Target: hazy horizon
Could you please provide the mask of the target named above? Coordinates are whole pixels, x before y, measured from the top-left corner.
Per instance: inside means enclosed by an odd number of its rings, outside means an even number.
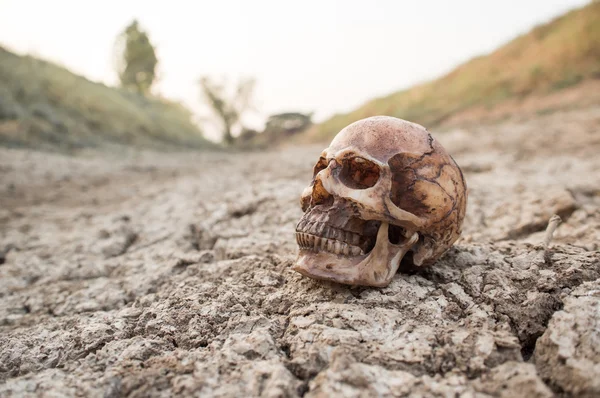
[[[159,57],[159,78],[154,91],[168,98],[182,102],[198,115],[206,115],[206,110],[200,103],[197,81],[200,76],[229,77],[251,76],[257,79],[255,106],[261,112],[246,118],[251,127],[259,127],[267,115],[287,111],[315,112],[315,119],[319,121],[335,113],[349,111],[370,99],[440,76],[473,57],[487,53],[532,28],[572,9],[590,3],[582,0],[510,1],[499,4],[482,4],[474,0],[463,0],[450,3],[431,1],[406,4],[385,0],[367,3],[355,1],[304,2],[299,6],[273,1],[248,2],[233,0],[216,3],[164,2],[145,2],[137,0],[124,3],[108,1],[96,6],[67,0],[44,3],[32,1],[0,0],[0,45],[22,54],[28,53],[61,64],[73,72],[109,85],[117,84],[113,60],[113,46],[117,35],[135,18],[148,33]],[[213,139],[217,136],[211,127],[203,126],[208,136]]]

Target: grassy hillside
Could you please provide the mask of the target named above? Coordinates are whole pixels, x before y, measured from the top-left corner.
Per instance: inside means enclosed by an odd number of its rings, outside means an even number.
[[[54,64],[28,56],[19,56],[0,47],[0,146],[27,147],[40,149],[70,151],[86,147],[100,147],[112,144],[119,144],[158,149],[168,149],[182,147],[204,148],[215,146],[203,138],[199,130],[191,121],[191,113],[180,105],[155,98],[147,98],[133,93],[92,82]]]
[[[600,2],[596,1],[584,7],[574,10],[515,39],[487,56],[477,57],[460,66],[450,73],[436,80],[368,102],[356,110],[347,114],[338,114],[310,131],[309,137],[312,141],[329,139],[345,126],[352,122],[365,117],[382,114],[396,116],[431,127],[439,125],[460,113],[479,108],[490,110],[503,102],[519,100],[534,95],[544,96],[588,80],[600,79]]]

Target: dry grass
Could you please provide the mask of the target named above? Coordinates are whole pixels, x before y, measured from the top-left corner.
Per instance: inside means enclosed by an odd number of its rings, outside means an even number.
[[[39,149],[70,151],[86,147],[101,147],[114,144],[160,149],[172,149],[184,147],[203,148],[215,146],[203,138],[199,129],[191,122],[191,113],[181,105],[161,99],[145,97],[134,93],[92,82],[57,65],[28,56],[19,56],[0,47],[0,145],[14,147],[27,147]]]
[[[574,10],[517,38],[490,54],[472,59],[445,76],[433,81],[368,102],[353,112],[336,115],[315,128],[309,134],[310,140],[317,141],[329,139],[345,126],[364,117],[382,114],[404,118],[430,127],[442,124],[448,119],[464,111],[477,107],[491,109],[507,100],[523,99],[531,95],[542,96],[577,84],[583,81],[600,78],[600,2],[596,1],[582,8]]]

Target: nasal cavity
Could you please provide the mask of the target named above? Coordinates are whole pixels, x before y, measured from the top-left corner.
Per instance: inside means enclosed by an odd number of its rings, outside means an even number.
[[[346,186],[353,189],[366,189],[374,186],[378,181],[380,177],[380,169],[378,165],[366,159],[359,157],[354,157],[342,160],[341,165],[342,166],[339,175],[340,181]]]
[[[323,187],[321,180],[317,178],[314,183],[312,193],[311,199],[312,203],[312,206],[322,205],[326,205],[328,206],[332,205],[334,201],[334,197]]]

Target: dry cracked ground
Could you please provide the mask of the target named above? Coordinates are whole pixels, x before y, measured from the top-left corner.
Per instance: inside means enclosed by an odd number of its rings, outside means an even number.
[[[294,227],[301,214],[299,196],[322,147],[291,148],[256,154],[137,154],[103,157],[89,153],[73,157],[13,150],[0,151],[0,396],[163,397],[169,396],[360,397],[380,396],[451,397],[600,397],[600,107],[559,112],[532,119],[434,134],[464,168],[470,194],[463,236],[435,266],[397,275],[388,288],[352,288],[308,279],[290,270],[296,254]],[[563,218],[547,251],[541,244],[548,220],[555,213]]]

